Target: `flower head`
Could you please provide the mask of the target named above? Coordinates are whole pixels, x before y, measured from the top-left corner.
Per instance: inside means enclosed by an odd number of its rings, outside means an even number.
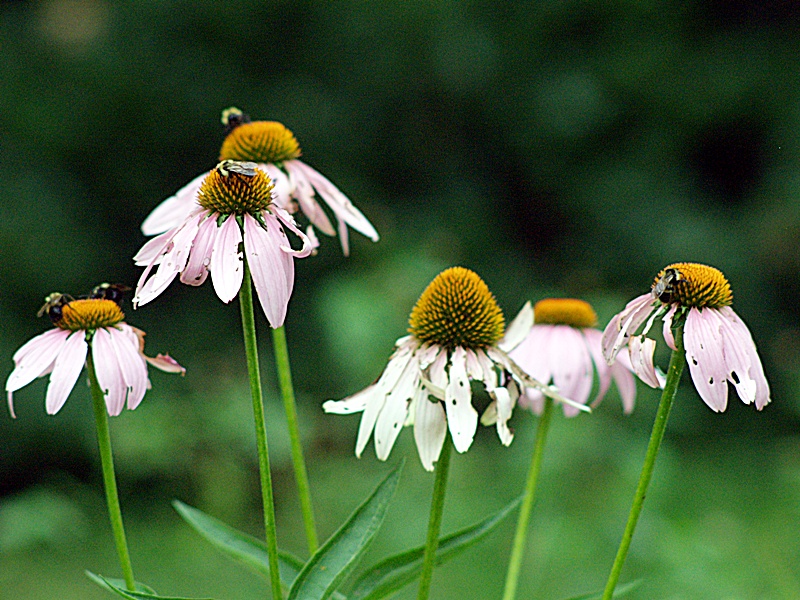
[[[650,292],[631,300],[624,310],[613,317],[603,334],[603,353],[610,364],[622,349],[627,346],[632,367],[642,380],[655,388],[660,378],[653,365],[654,340],[645,337],[656,317],[663,316],[663,334],[666,342],[674,351],[673,327],[682,327],[686,357],[693,382],[702,399],[713,411],[720,412],[726,410],[728,395],[728,381],[733,385],[742,401],[747,404],[753,402],[759,411],[770,401],[770,391],[752,336],[744,323],[731,308],[733,298],[729,283],[720,271],[712,267],[694,263],[676,263],[665,268],[655,278]]]
[[[520,391],[528,387],[536,387],[554,395],[553,391],[529,377],[505,352],[525,336],[532,323],[530,306],[505,330],[503,315],[489,289],[476,273],[464,268],[454,267],[439,274],[424,291],[411,312],[409,323],[410,335],[400,338],[385,370],[376,383],[342,401],[328,401],[323,406],[326,412],[341,414],[363,412],[356,445],[356,453],[359,457],[374,431],[376,455],[385,461],[403,425],[414,425],[414,436],[422,464],[429,471],[437,460],[449,429],[456,450],[463,453],[470,447],[477,429],[478,414],[472,403],[471,381],[480,382],[493,400],[484,414],[484,424],[496,423],[498,435],[505,446],[514,438],[507,424]]]
[[[622,360],[609,366],[602,356],[601,343],[602,333],[596,328],[597,316],[591,305],[584,301],[575,299],[553,298],[539,301],[534,307],[534,325],[523,341],[509,352],[509,356],[532,377],[544,383],[552,382],[561,394],[580,404],[586,404],[592,388],[595,368],[599,378],[599,387],[593,406],[599,404],[610,386],[612,379],[616,382],[623,404],[624,412],[629,413],[633,410],[636,392],[634,379],[629,367]],[[541,391],[535,388],[527,388],[519,400],[520,405],[530,407],[537,415],[542,413],[544,397]],[[578,415],[579,410],[572,405],[564,404],[563,409],[567,417]]]
[[[273,184],[269,176],[254,163],[224,160],[199,184],[196,207],[176,226],[146,243],[134,258],[138,265],[146,267],[138,283],[134,300],[134,307],[149,302],[162,293],[179,273],[181,282],[195,286],[202,285],[210,272],[215,292],[224,303],[230,302],[240,291],[244,274],[242,261],[246,258],[261,305],[272,327],[277,328],[283,324],[294,283],[294,258],[306,257],[313,251],[313,243],[296,225],[291,215],[273,202]],[[293,250],[286,235],[285,228],[294,233],[303,243],[302,250]]]
[[[103,284],[94,289],[88,297],[75,300],[70,296],[55,293],[48,296],[40,315],[47,312],[55,328],[32,339],[20,348],[13,356],[15,368],[6,381],[9,410],[14,417],[13,393],[39,377],[51,374],[46,396],[46,409],[48,414],[56,414],[65,403],[82,370],[90,351],[98,382],[104,394],[109,415],[117,416],[126,405],[131,411],[138,406],[150,384],[147,374],[147,363],[167,372],[182,373],[186,370],[166,354],[152,358],[144,355],[144,332],[125,323],[121,305],[123,286]]]
[[[301,149],[293,133],[281,123],[273,121],[252,121],[241,110],[231,107],[222,112],[222,121],[227,134],[220,151],[220,161],[230,160],[256,163],[261,170],[268,174],[274,185],[274,203],[291,214],[301,210],[313,227],[327,235],[335,236],[338,231],[344,254],[349,254],[348,226],[377,242],[378,233],[366,218],[338,188],[316,170],[299,160]],[[160,234],[180,224],[196,205],[201,185],[207,173],[203,173],[153,210],[141,226],[146,236]],[[328,216],[315,197],[320,196],[336,218],[337,228],[333,227]],[[307,234],[312,237],[310,226]]]

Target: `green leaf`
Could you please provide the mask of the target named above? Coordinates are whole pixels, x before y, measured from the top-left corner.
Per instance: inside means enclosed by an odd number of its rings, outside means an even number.
[[[108,579],[102,576],[86,571],[86,575],[100,586],[120,596],[129,600],[214,600],[209,598],[166,597],[157,595],[153,590],[144,584],[136,583],[137,591],[126,590],[124,581],[117,579]]]
[[[421,571],[425,547],[420,547],[386,558],[361,575],[352,587],[352,591],[347,594],[350,600],[375,600],[386,597],[418,578]],[[440,538],[434,564],[441,564],[456,556],[486,536],[498,525],[519,505],[522,498],[518,498],[495,514],[476,524]]]
[[[175,509],[186,522],[213,545],[229,556],[251,568],[264,577],[269,578],[267,547],[266,542],[244,533],[201,511],[175,499],[172,503]],[[286,552],[279,552],[279,570],[282,584],[289,588],[297,577],[304,565],[302,560]]]
[[[613,594],[613,598],[618,598],[623,596],[638,586],[643,581],[640,579],[618,586]],[[601,600],[604,592],[600,590],[599,592],[595,592],[572,597],[565,600]]]
[[[350,573],[366,550],[382,523],[398,482],[403,463],[396,467],[365,501],[360,505],[343,525],[325,543],[310,559],[298,576],[290,590],[288,600],[324,600],[330,597],[338,586]]]

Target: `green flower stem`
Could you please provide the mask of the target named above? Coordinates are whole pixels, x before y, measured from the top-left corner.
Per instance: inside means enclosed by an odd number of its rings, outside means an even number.
[[[275,512],[268,451],[267,434],[265,423],[263,399],[260,376],[253,305],[251,276],[248,264],[244,260],[244,272],[242,286],[240,290],[240,301],[245,349],[253,408],[260,473],[268,560],[273,600],[283,599],[280,579]]]
[[[283,326],[272,330],[276,365],[286,416],[291,443],[292,457],[309,552],[312,556],[319,547],[317,536],[309,483],[302,447],[298,423],[295,397],[293,387],[285,330]]]
[[[672,354],[670,361],[665,384],[652,431],[644,463],[629,515],[626,527],[601,600],[611,600],[623,566],[644,501],[647,489],[651,480],[658,451],[663,438],[668,418],[678,387],[685,362],[683,339],[683,327],[678,327],[674,332],[675,349]]]
[[[118,495],[113,460],[107,410],[103,393],[98,382],[90,351],[87,358],[87,367],[94,410],[105,491],[110,521],[120,563],[126,587],[130,591],[135,591],[135,581],[126,538]]]
[[[451,449],[451,442],[447,433],[438,461],[435,466],[435,479],[425,548],[417,600],[427,600],[429,596],[432,577],[441,525],[449,468]]]
[[[525,494],[520,510],[506,578],[503,600],[513,600],[516,593],[521,565],[526,543],[529,524],[539,475],[540,471],[545,443],[553,412],[553,400],[549,397],[545,397],[544,408],[537,427],[536,440],[527,479]]]

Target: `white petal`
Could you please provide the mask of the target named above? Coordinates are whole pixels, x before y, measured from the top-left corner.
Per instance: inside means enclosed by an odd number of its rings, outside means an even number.
[[[632,367],[637,376],[645,383],[654,388],[663,387],[663,383],[655,369],[653,360],[653,356],[656,344],[654,340],[641,336],[632,336],[629,341],[629,354]]]
[[[274,202],[287,211],[292,212],[289,207],[291,204],[291,187],[288,175],[272,163],[262,163],[258,166],[268,174],[274,186],[272,191]]]
[[[178,191],[175,195],[166,199],[150,213],[141,226],[142,233],[147,236],[159,234],[179,225],[183,222],[196,205],[197,201],[197,193],[208,172],[200,175]]]
[[[466,370],[466,353],[462,347],[456,347],[451,356],[447,387],[445,389],[445,406],[449,428],[456,450],[461,453],[466,452],[470,447],[477,429],[478,414],[471,403],[471,389]]]
[[[243,277],[243,259],[241,251],[242,233],[238,223],[232,214],[217,230],[211,255],[210,267],[213,287],[218,296],[224,303],[228,303],[235,298],[241,288]]]
[[[88,347],[85,341],[85,331],[75,331],[67,338],[55,361],[46,394],[46,412],[51,415],[55,414],[62,408],[74,386],[81,372],[86,361]]]
[[[424,388],[418,388],[415,403],[415,413],[414,436],[421,462],[426,471],[434,471],[434,464],[438,459],[446,437],[447,427],[447,421],[444,408],[440,402],[431,402],[428,398]]]
[[[534,310],[529,300],[525,304],[514,319],[507,328],[503,337],[497,344],[499,348],[508,353],[522,342],[526,337],[530,331],[534,323]]]
[[[496,419],[497,432],[502,444],[506,446],[510,445],[513,439],[513,435],[508,427],[507,422],[510,418],[512,414],[513,404],[509,392],[506,388],[500,387],[492,391],[492,395],[496,401],[496,405],[497,421]]]
[[[402,374],[394,387],[387,396],[383,407],[375,425],[374,438],[376,454],[380,460],[386,460],[402,428],[407,416],[410,404],[419,386],[419,379],[420,375],[418,362],[414,356],[407,364]]]
[[[37,378],[46,374],[52,370],[55,360],[62,350],[67,339],[71,332],[56,328],[48,331],[33,338],[17,350],[13,357],[15,368],[8,377],[5,388],[7,392],[17,391]]]

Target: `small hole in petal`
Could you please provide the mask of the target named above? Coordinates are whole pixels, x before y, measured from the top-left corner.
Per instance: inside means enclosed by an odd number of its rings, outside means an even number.
[[[698,364],[697,360],[693,357],[692,356],[692,361],[695,366],[699,365]]]
[[[739,384],[740,382],[740,380],[736,372],[732,370],[731,374],[731,378],[734,382],[735,384]]]
[[[452,402],[453,405],[455,406],[457,403],[456,399],[453,399]]]
[[[713,385],[714,383],[714,379],[712,376],[709,380],[709,385]]]

